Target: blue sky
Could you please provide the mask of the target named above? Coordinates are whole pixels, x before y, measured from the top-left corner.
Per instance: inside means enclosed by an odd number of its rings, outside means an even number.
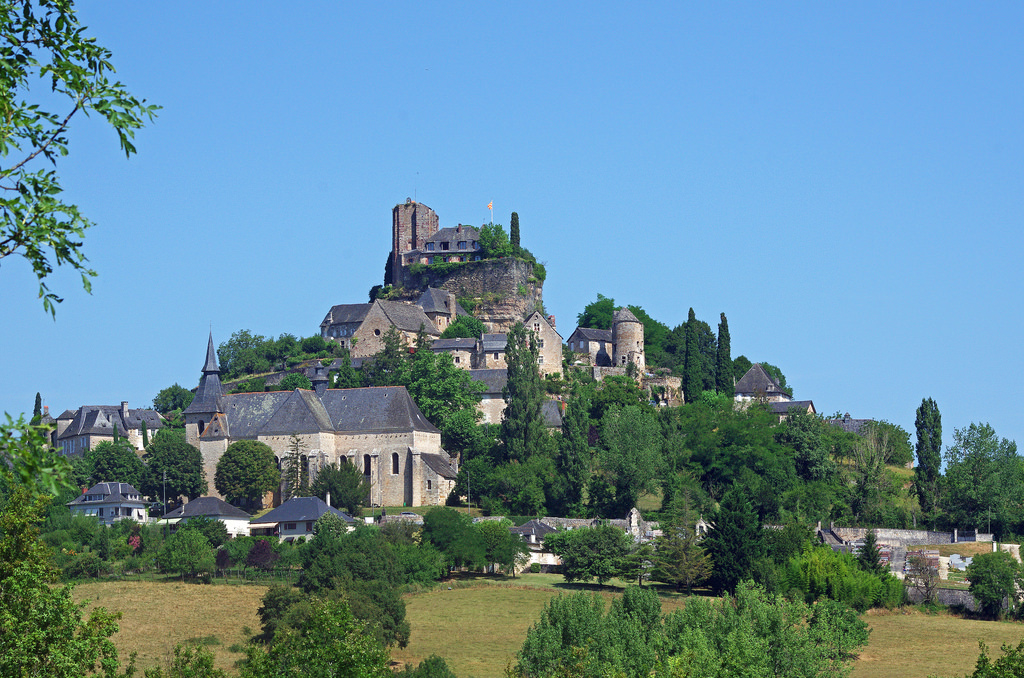
[[[210,327],[218,344],[243,327],[263,335],[313,335],[331,304],[361,302],[384,275],[392,206],[411,196],[437,210],[442,226],[484,223],[492,199],[496,223],[518,211],[525,245],[548,264],[544,300],[566,338],[579,312],[600,293],[639,306],[671,327],[685,321],[689,307],[715,328],[720,311],[729,317],[733,354],[778,364],[801,399],[811,398],[820,412],[891,420],[913,432],[914,412],[924,396],[939,402],[947,445],[955,428],[988,421],[1001,436],[1024,441],[1016,383],[1022,372],[1022,223],[1024,215],[1024,5],[1017,3],[399,3],[149,3],[91,0],[78,3],[79,15],[100,43],[113,50],[119,77],[135,95],[164,106],[157,121],[137,135],[138,155],[126,161],[112,133],[94,119],[76,120],[70,155],[59,164],[67,195],[95,222],[84,248],[98,274],[91,296],[63,271],[50,287],[66,297],[54,321],[42,311],[28,265],[8,258],[0,265],[1,341],[6,357],[0,411],[30,411],[37,390],[53,413],[85,404],[149,405],[158,390],[175,382],[196,386]]]

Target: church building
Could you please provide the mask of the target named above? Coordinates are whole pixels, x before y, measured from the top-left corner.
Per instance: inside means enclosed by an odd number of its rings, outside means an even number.
[[[211,333],[202,376],[194,400],[184,412],[187,442],[201,451],[207,481],[213,492],[216,464],[229,445],[238,440],[257,440],[271,447],[280,465],[289,453],[293,436],[298,436],[311,482],[325,464],[350,463],[360,469],[371,486],[370,505],[379,506],[443,505],[455,483],[458,465],[441,447],[440,431],[425,418],[404,387],[327,389],[327,377],[320,366],[312,380],[314,390],[224,394]]]

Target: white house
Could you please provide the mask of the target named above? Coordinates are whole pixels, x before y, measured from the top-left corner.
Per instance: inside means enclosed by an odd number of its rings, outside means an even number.
[[[119,520],[128,519],[144,522],[148,521],[148,511],[147,502],[143,501],[138,490],[128,483],[105,482],[97,484],[86,490],[78,497],[67,504],[72,514],[95,516],[101,524],[110,525]]]
[[[172,532],[176,530],[178,525],[187,522],[190,518],[205,517],[223,522],[230,537],[249,536],[251,515],[237,508],[218,498],[209,496],[197,498],[166,514],[161,522],[170,524]]]

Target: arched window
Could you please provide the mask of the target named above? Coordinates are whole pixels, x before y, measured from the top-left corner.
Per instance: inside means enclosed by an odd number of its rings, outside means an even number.
[[[392,474],[396,475],[399,474],[399,466],[400,462],[398,453],[392,453]]]
[[[371,475],[371,458],[369,454],[365,454],[363,459],[364,461],[364,472],[363,470],[364,475],[369,476]]]

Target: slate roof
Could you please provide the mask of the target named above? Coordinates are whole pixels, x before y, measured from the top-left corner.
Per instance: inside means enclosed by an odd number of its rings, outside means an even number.
[[[428,287],[417,301],[417,305],[426,313],[436,312],[439,313],[451,313],[452,309],[448,308],[447,303],[449,299],[448,292],[438,288]],[[455,314],[460,316],[469,315],[456,300],[455,302]],[[454,300],[454,296],[450,298]]]
[[[185,519],[203,516],[214,518],[223,518],[245,520],[250,520],[252,516],[244,511],[216,497],[207,496],[194,499],[164,516],[165,519]]]
[[[426,334],[441,335],[434,323],[419,306],[405,302],[379,300],[375,302],[388,319],[397,329],[408,332],[418,332],[422,326]]]
[[[103,482],[95,485],[65,505],[74,507],[102,503],[123,503],[144,506],[148,503],[141,499],[141,493],[132,484],[116,482]],[[88,501],[84,498],[91,495],[103,495],[102,499]],[[129,499],[130,494],[138,498]]]
[[[431,242],[439,243],[444,242],[453,243],[449,251],[456,250],[457,246],[455,243],[466,240],[467,244],[466,252],[474,250],[470,242],[479,240],[479,230],[474,227],[465,225],[457,227],[448,227],[439,229],[436,233],[425,240],[424,243]]]
[[[504,333],[493,333],[491,334],[482,334],[481,339],[482,347],[485,352],[504,351],[507,345],[507,335]]]
[[[800,401],[791,401],[773,402],[769,403],[770,411],[778,415],[782,415],[787,414],[791,408],[796,408],[803,412],[815,412],[812,400],[802,400]]]
[[[577,337],[589,341],[595,341],[612,343],[612,331],[600,329],[578,327],[569,338],[570,341]]]
[[[541,416],[545,425],[550,428],[561,428],[562,424],[561,402],[549,399],[542,404],[541,411]]]
[[[634,314],[626,307],[623,307],[614,312],[613,317],[613,323],[624,322],[640,322]]]
[[[361,304],[345,304],[333,306],[328,312],[320,326],[328,326],[337,324],[354,323],[361,323],[369,312],[373,304],[369,303]]]
[[[224,410],[230,424],[231,438],[255,438],[260,434],[284,434],[327,431],[350,432],[396,432],[412,430],[435,433],[440,432],[420,412],[404,387],[374,387],[349,389],[329,389],[319,398],[314,391],[299,389],[289,392],[231,394],[223,396]]]
[[[483,395],[494,395],[501,396],[504,388],[507,382],[507,370],[503,369],[474,369],[469,371],[470,375],[476,381],[484,382],[486,388]]]
[[[862,428],[870,422],[875,421],[872,419],[854,419],[847,413],[842,418],[836,419],[830,419],[826,422],[837,427],[847,432],[855,433],[859,435]]]
[[[315,521],[328,512],[333,513],[348,523],[353,523],[354,519],[348,514],[331,507],[318,497],[295,497],[285,502],[277,508],[261,516],[251,519],[250,523],[278,523]]]
[[[780,393],[785,393],[781,387],[764,369],[760,363],[755,363],[743,376],[736,384],[734,391],[737,395],[752,395],[756,393],[763,393],[767,394]]]
[[[163,418],[155,410],[147,409],[127,409],[127,417],[122,416],[121,406],[83,406],[74,412],[71,422],[62,434],[58,436],[58,440],[64,440],[81,435],[113,435],[115,427],[119,435],[127,435],[129,429],[136,430],[140,429],[144,421],[149,431],[154,432],[163,427]],[[67,419],[62,413],[61,419]]]
[[[446,478],[453,479],[457,478],[457,472],[451,463],[450,460],[439,454],[423,453],[420,458],[428,467],[440,476]]]
[[[432,350],[437,351],[462,350],[471,351],[475,350],[477,340],[473,338],[451,338],[449,339],[441,339],[435,340],[432,344]]]
[[[208,344],[207,355],[199,385],[196,390],[196,394],[188,407],[184,410],[182,414],[222,412],[222,387],[220,379],[220,370],[216,359],[211,332]]]
[[[521,535],[526,536],[532,535],[536,536],[538,541],[543,539],[546,535],[557,531],[557,529],[538,520],[533,519],[520,526],[510,528],[510,532]]]

